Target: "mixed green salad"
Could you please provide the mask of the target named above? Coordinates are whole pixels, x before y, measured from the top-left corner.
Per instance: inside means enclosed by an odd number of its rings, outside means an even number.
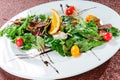
[[[110,24],[103,24],[105,25],[100,24],[100,19],[93,15],[89,15],[84,19],[80,17],[75,17],[76,13],[74,13],[78,10],[73,6],[68,6],[65,11],[65,14],[60,16],[60,22],[59,29],[54,34],[50,34],[49,31],[51,27],[52,23],[52,20],[56,17],[52,18],[49,16],[44,14],[36,15],[29,15],[25,18],[16,19],[13,23],[9,25],[2,30],[0,32],[0,36],[2,36],[4,35],[11,39],[11,42],[15,43],[17,47],[21,48],[23,50],[29,50],[33,48],[37,49],[39,51],[49,48],[52,50],[56,50],[61,56],[72,56],[76,57],[80,55],[80,53],[82,53],[92,49],[93,48],[97,46],[99,46],[109,41],[114,37],[116,37],[120,35],[120,31],[116,28],[114,27]]]

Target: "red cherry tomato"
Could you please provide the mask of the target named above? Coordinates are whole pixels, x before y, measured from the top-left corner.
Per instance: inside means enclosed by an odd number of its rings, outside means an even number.
[[[108,32],[107,32],[103,34],[103,40],[108,41],[112,39],[112,33]]]
[[[16,41],[16,45],[19,47],[23,46],[23,38],[17,38]]]
[[[70,15],[73,14],[73,13],[75,9],[75,7],[73,6],[71,6],[67,8],[66,11],[66,15]]]
[[[75,7],[73,6],[68,7],[71,9],[69,10],[75,10]]]

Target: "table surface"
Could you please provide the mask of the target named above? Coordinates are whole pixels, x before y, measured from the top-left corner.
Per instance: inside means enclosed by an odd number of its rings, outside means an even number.
[[[120,80],[120,50],[118,50],[118,52],[110,59],[106,62],[100,66],[88,72],[72,77],[64,79],[62,80]],[[3,18],[11,19],[9,18],[11,18],[22,11],[34,6],[48,2],[52,1],[54,0],[0,0],[0,26],[2,26],[6,21],[3,20]],[[118,0],[91,0],[93,1],[101,3],[110,7],[116,11],[120,14],[120,1]],[[10,74],[0,68],[0,80],[28,80],[26,79],[20,78]]]

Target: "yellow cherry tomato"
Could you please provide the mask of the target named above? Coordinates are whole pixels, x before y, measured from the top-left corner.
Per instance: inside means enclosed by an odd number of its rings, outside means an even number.
[[[93,21],[98,25],[100,25],[100,19],[93,15],[88,15],[86,18],[86,22],[90,22],[92,20]]]
[[[74,57],[78,57],[80,54],[80,50],[78,46],[77,45],[73,45],[75,46],[72,46],[71,51],[72,56]]]
[[[88,22],[96,18],[94,15],[88,15],[86,18],[87,23]]]

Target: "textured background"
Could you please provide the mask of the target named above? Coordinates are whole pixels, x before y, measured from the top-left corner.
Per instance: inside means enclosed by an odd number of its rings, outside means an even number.
[[[120,80],[120,49],[112,58],[105,63],[98,67],[90,71],[83,74],[68,78],[64,79],[65,80]],[[0,0],[0,26],[2,26],[6,21],[3,20],[3,18],[11,19],[9,18],[11,18],[20,12],[36,5],[37,5],[51,1],[54,1],[52,0]],[[120,14],[120,0],[90,0],[93,1],[98,2],[106,5],[110,7],[116,11]],[[0,68],[0,80],[25,80],[27,79],[20,78],[12,75],[6,72]]]

